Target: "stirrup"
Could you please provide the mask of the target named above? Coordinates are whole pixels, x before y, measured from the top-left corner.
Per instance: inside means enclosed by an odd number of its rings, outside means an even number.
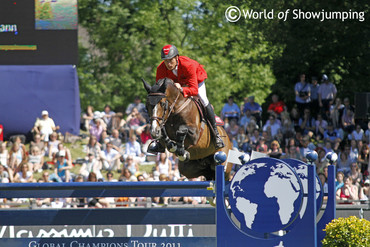
[[[221,149],[221,148],[225,147],[225,145],[222,139],[218,134],[215,139],[215,145],[216,149]]]

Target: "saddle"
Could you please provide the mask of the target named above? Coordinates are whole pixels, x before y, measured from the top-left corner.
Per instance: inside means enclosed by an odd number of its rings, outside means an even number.
[[[201,121],[203,121],[208,124],[209,127],[212,127],[210,123],[209,124],[209,120],[205,117],[206,115],[205,110],[206,112],[205,107],[202,101],[199,96],[191,96],[190,98],[193,100],[197,107],[201,117]],[[224,122],[219,116],[215,115],[216,125],[219,126],[224,126],[225,123]]]

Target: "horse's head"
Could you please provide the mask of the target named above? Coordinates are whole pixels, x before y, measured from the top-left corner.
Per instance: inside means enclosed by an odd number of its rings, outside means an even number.
[[[150,133],[154,139],[159,139],[161,136],[161,128],[163,127],[171,113],[173,107],[176,102],[176,98],[180,94],[179,90],[175,87],[173,82],[170,78],[165,78],[159,80],[155,85],[151,86],[143,79],[144,87],[148,93],[146,104],[147,109],[150,117],[151,125]]]

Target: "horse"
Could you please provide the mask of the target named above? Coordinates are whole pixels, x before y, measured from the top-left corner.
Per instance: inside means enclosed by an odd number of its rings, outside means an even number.
[[[205,122],[197,105],[192,97],[185,98],[170,78],[159,79],[157,83],[151,86],[143,79],[144,87],[148,93],[146,104],[151,124],[150,131],[152,138],[159,141],[171,152],[176,154],[179,159],[179,172],[188,178],[195,178],[203,175],[207,180],[215,180],[215,168],[217,164],[214,159],[214,155],[217,150],[214,145],[215,137],[209,126]],[[221,137],[226,147],[219,149],[227,154],[230,149],[232,149],[232,145],[225,130],[222,126],[217,126]],[[222,165],[226,166],[225,171],[228,177],[232,168],[232,164],[225,161]]]

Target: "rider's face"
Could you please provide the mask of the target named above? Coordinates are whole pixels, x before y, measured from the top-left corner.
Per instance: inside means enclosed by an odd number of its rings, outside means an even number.
[[[178,56],[176,56],[170,59],[166,59],[164,60],[165,66],[166,66],[168,70],[172,70],[176,68],[177,63],[178,59]]]

